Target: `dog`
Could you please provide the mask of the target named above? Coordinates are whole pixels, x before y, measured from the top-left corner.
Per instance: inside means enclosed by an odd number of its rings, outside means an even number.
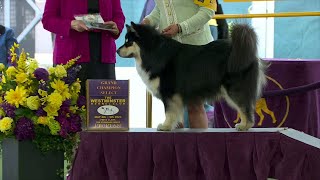
[[[170,38],[160,34],[155,28],[147,25],[137,24],[131,21],[131,25],[126,24],[127,32],[125,36],[125,43],[117,49],[118,56],[125,58],[134,58],[136,63],[136,70],[152,95],[158,98],[163,102],[165,109],[165,121],[161,124],[159,124],[157,129],[161,131],[170,131],[176,128],[177,124],[182,121],[184,105],[190,103],[201,100],[204,101],[209,100],[216,101],[222,98],[240,114],[241,120],[235,127],[238,131],[245,131],[254,126],[254,117],[255,105],[261,94],[263,88],[266,82],[265,72],[266,66],[257,55],[257,36],[253,28],[246,24],[237,24],[233,25],[230,39],[221,40],[217,40],[204,45],[193,45],[183,44]]]

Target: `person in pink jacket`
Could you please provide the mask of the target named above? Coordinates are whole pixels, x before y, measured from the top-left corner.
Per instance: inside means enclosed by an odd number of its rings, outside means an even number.
[[[82,56],[78,61],[81,65],[80,79],[82,82],[82,93],[84,96],[85,86],[85,81],[88,79],[115,79],[116,48],[115,41],[119,36],[124,26],[125,18],[121,7],[120,0],[46,0],[46,2],[42,21],[44,29],[45,29],[55,34],[55,39],[53,55],[53,64],[65,64],[67,61],[80,55]],[[100,30],[93,30],[88,28],[82,20],[75,20],[74,16],[82,14],[94,14],[99,12],[106,24],[110,24],[112,27],[112,31]]]

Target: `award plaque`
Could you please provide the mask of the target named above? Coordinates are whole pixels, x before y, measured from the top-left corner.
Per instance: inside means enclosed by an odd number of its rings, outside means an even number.
[[[86,81],[87,95],[87,118],[86,127],[87,131],[114,131],[129,130],[129,80],[116,80],[94,79],[89,79]]]

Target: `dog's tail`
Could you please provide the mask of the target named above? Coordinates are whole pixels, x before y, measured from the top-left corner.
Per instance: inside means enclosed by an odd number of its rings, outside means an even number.
[[[256,33],[252,27],[250,25],[246,24],[236,24],[232,26],[231,37],[232,45],[232,49],[231,53],[229,57],[228,66],[228,72],[232,72],[233,73],[242,71],[246,69],[251,65],[253,61],[259,61],[259,58],[257,56],[257,37]]]

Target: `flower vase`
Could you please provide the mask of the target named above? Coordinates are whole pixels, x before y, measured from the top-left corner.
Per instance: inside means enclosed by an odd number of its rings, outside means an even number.
[[[19,141],[13,138],[7,138],[2,141],[2,159],[3,163],[2,167],[3,175],[3,180],[61,180],[65,179],[60,175],[59,176],[59,171],[63,170],[64,166],[64,152],[50,152],[44,153],[39,150],[31,141]]]

